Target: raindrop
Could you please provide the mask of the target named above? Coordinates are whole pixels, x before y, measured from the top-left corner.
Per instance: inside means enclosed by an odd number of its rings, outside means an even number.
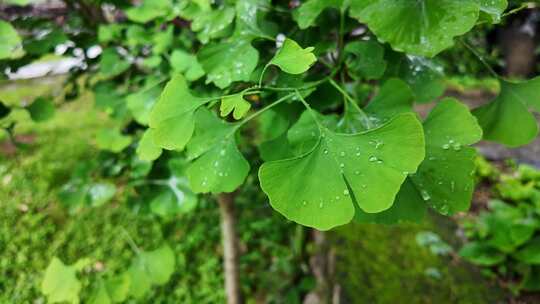
[[[343,164],[342,162],[340,165],[340,168],[344,168],[345,166],[344,162]]]
[[[345,189],[343,192],[344,195],[347,196],[349,195],[349,190]]]
[[[354,175],[359,175],[360,174],[360,170],[359,172],[358,170],[354,172],[356,174]]]
[[[425,190],[421,190],[421,195],[423,199],[424,200],[426,201],[430,199],[431,197],[429,193]]]
[[[307,205],[307,201],[304,200],[302,203],[305,207]]]
[[[340,196],[336,196],[336,200],[340,200]]]
[[[326,148],[323,152],[324,154],[328,154],[328,150]]]
[[[362,153],[358,152],[357,151],[356,156],[360,156],[361,154]]]
[[[324,207],[324,203],[322,202],[319,203],[319,208],[323,209],[322,208]]]
[[[340,152],[340,156],[343,157],[345,156],[345,152],[341,151],[343,152]]]
[[[369,159],[370,162],[374,162],[378,161],[378,158],[375,156],[371,156]]]
[[[220,150],[220,155],[223,156],[224,156],[226,152],[225,149],[221,149],[223,150]]]
[[[450,146],[449,144],[445,144],[441,147],[445,150],[447,150],[451,147]]]

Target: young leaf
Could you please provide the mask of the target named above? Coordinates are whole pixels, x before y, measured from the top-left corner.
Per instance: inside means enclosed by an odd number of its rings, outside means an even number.
[[[234,119],[238,120],[244,117],[244,115],[248,112],[251,107],[251,104],[245,100],[242,93],[222,98],[221,102],[220,111],[220,115],[223,117],[228,116],[232,111]]]
[[[206,83],[213,83],[218,87],[222,89],[228,87],[232,82],[239,81],[249,81],[252,73],[256,68],[259,58],[257,50],[253,48],[249,40],[241,37],[232,37],[229,41],[225,42],[210,44],[206,45],[198,52],[197,57],[207,75]]]
[[[234,19],[235,15],[235,10],[230,7],[225,6],[214,10],[201,10],[199,14],[193,18],[191,25],[192,30],[197,33],[197,38],[204,44],[208,43],[210,39],[224,37],[226,32],[224,30],[231,25]]]
[[[47,98],[39,97],[32,104],[27,107],[27,109],[33,121],[38,122],[42,122],[50,119],[54,116],[55,110],[54,104],[53,104],[52,100]]]
[[[101,129],[96,135],[96,144],[99,149],[110,151],[116,153],[118,153],[123,150],[131,144],[132,138],[129,136],[121,134],[119,130],[113,129]]]
[[[136,152],[138,156],[141,160],[150,161],[155,160],[160,157],[162,153],[162,149],[154,143],[154,134],[153,136],[154,130],[152,129],[147,129],[143,134],[139,142]]]
[[[129,20],[140,23],[146,23],[160,17],[168,15],[172,7],[172,0],[144,0],[141,5],[134,7],[129,8],[126,10],[126,14]]]
[[[348,56],[346,63],[350,75],[355,78],[378,79],[382,77],[386,69],[387,64],[384,58],[384,48],[379,43],[372,41],[355,41],[346,45],[345,52]]]
[[[314,47],[309,47],[304,49],[299,46],[294,40],[287,38],[284,42],[282,47],[278,51],[271,61],[268,63],[278,66],[282,70],[287,73],[292,74],[301,74],[307,71],[317,60],[315,56],[312,52],[314,49]]]
[[[153,132],[154,143],[159,147],[170,150],[183,150],[193,133],[195,123],[194,118],[194,113],[196,109],[207,102],[207,99],[193,96],[190,92],[186,81],[182,75],[178,74],[173,77],[167,84],[160,97],[151,112],[150,116],[149,125]]]
[[[236,130],[235,124],[227,123],[219,119],[204,107],[197,111],[197,125],[194,137],[187,146],[187,154],[190,159],[195,159],[187,170],[187,174],[191,187],[195,193],[205,193],[210,192],[214,193],[231,192],[243,183],[249,171],[249,164],[237,148],[234,135]]]
[[[129,294],[138,299],[140,299],[145,296],[153,285],[162,285],[167,282],[174,271],[176,263],[174,253],[169,246],[165,245],[153,251],[144,252],[146,251],[139,252],[135,259],[133,261],[128,271],[131,282]]]
[[[159,85],[155,85],[153,86],[147,87],[136,93],[131,94],[126,97],[126,106],[131,112],[134,118],[139,124],[144,125],[148,125],[150,113],[159,96],[161,92],[161,89]]]
[[[507,0],[477,0],[480,6],[481,14],[481,19],[485,19],[494,24],[499,23],[504,12],[508,5]]]
[[[530,143],[536,136],[538,132],[538,126],[534,115],[529,112],[527,108],[531,108],[540,113],[540,98],[537,92],[540,92],[540,76],[528,81],[515,83],[502,80],[500,81],[501,87],[500,93],[495,100],[474,110],[473,113],[477,118],[484,131],[484,139],[496,141],[511,147],[515,147]]]
[[[356,134],[337,134],[325,128],[321,129],[321,136],[311,151],[294,158],[266,163],[261,166],[259,173],[261,188],[269,196],[272,207],[289,219],[304,225],[324,230],[348,223],[353,218],[355,207],[351,198],[351,193],[357,198],[359,207],[369,213],[381,212],[391,207],[395,196],[409,172],[414,172],[424,156],[424,139],[421,124],[413,114],[401,114],[379,128]]]
[[[477,265],[488,266],[493,266],[499,264],[505,260],[505,255],[494,248],[488,245],[482,243],[476,242],[472,242],[467,244],[459,250],[459,255],[468,261],[472,263]]]
[[[65,265],[61,260],[56,257],[54,257],[46,270],[41,286],[41,291],[47,298],[49,303],[59,303],[63,302],[74,303],[79,303],[79,293],[82,286],[76,275],[77,269],[74,265],[70,266]]]
[[[342,4],[343,0],[309,0],[304,3],[295,11],[293,15],[298,24],[301,29],[305,29],[311,26],[315,23],[317,17],[327,8],[340,8]]]
[[[23,53],[22,48],[22,41],[16,30],[12,27],[10,23],[6,22],[7,21],[0,20],[0,41],[3,41],[0,45],[0,59],[7,59],[20,57]]]
[[[475,25],[479,15],[479,7],[475,0],[420,0],[416,1],[404,0],[371,0],[369,1],[351,1],[351,16],[368,25],[371,31],[381,40],[388,42],[396,50],[412,54],[433,57],[445,49],[453,45],[453,38],[466,33]]]

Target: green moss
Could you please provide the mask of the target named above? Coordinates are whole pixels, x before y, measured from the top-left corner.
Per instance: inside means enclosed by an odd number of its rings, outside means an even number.
[[[417,232],[434,229],[429,224],[421,225],[404,225],[392,226],[352,224],[337,230],[334,235],[336,242],[338,280],[344,288],[347,297],[351,303],[494,303],[502,293],[493,291],[482,279],[478,273],[464,265],[452,260],[448,257],[437,256],[415,242]]]

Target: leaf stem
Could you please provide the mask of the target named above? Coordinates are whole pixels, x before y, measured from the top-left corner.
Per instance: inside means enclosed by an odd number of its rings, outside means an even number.
[[[298,98],[303,104],[314,120],[318,126],[321,133],[323,129],[326,129],[319,120],[315,113],[316,113],[305,100],[298,90],[296,90],[296,94]]]
[[[496,78],[499,79],[501,78],[493,69],[487,62],[483,56],[479,53],[477,52],[475,48],[468,44],[464,39],[460,39],[460,42],[484,65],[490,74]]]
[[[264,67],[261,73],[260,78],[258,83],[258,87],[261,88],[263,79],[264,79],[264,75],[267,69],[270,65],[270,63],[267,63]]]
[[[140,255],[141,251],[140,248],[139,248],[131,237],[130,235],[124,227],[120,227],[121,230],[128,243],[134,252],[138,255]]]
[[[363,111],[352,97],[338,84],[332,79],[329,80],[329,81],[331,85],[335,87],[345,98],[362,116],[365,123],[367,129],[371,129],[373,127],[367,114]]]
[[[295,94],[291,93],[264,107],[263,108],[247,117],[239,123],[236,127],[234,131],[238,130],[240,128],[248,122],[257,117],[268,110],[278,105],[286,100],[290,98]]]

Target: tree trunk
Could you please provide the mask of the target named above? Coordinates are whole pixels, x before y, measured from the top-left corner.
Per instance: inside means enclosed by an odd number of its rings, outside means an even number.
[[[239,304],[243,303],[240,285],[239,270],[239,244],[236,229],[236,221],[234,203],[235,194],[231,193],[223,193],[218,196],[217,199],[219,205],[221,217],[221,227],[222,235],[224,272],[226,295],[228,304]]]

